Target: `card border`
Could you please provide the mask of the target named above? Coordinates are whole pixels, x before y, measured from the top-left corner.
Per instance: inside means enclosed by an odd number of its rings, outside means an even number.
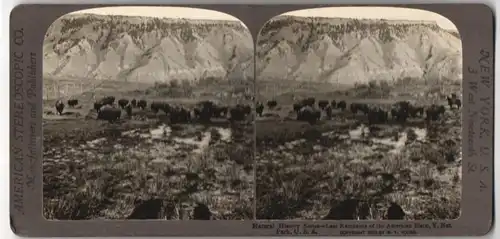
[[[42,215],[42,169],[41,165],[42,153],[42,116],[42,46],[45,33],[50,24],[59,17],[70,12],[95,7],[118,6],[178,6],[202,8],[224,12],[242,20],[252,33],[254,43],[261,27],[272,17],[289,11],[307,8],[351,6],[388,6],[414,8],[431,11],[446,17],[456,25],[462,38],[463,54],[463,126],[462,136],[463,140],[462,209],[461,217],[455,220],[435,221],[341,221],[272,220],[273,223],[340,224],[340,223],[362,225],[397,223],[405,224],[439,222],[449,223],[453,227],[438,229],[414,229],[419,234],[407,236],[477,236],[486,234],[491,230],[493,223],[493,208],[494,86],[495,16],[493,11],[488,5],[467,3],[455,4],[244,4],[175,4],[20,4],[11,11],[10,20],[10,170],[10,209],[11,227],[16,235],[30,237],[122,236],[277,236],[275,229],[253,229],[252,224],[258,222],[271,222],[266,220],[236,221],[180,221],[134,220],[48,221]],[[36,54],[36,93],[28,92],[27,84],[17,78],[15,67],[20,67],[16,60],[21,51],[26,58],[31,52]],[[339,236],[339,229],[320,230],[313,236]],[[30,147],[26,144],[31,140],[36,140],[36,147]],[[25,155],[31,150],[35,150],[35,157],[31,158]],[[395,230],[401,235],[405,235],[405,229]],[[488,63],[484,61],[485,54],[489,54]],[[23,38],[18,37],[22,28]],[[477,83],[477,90],[471,85]],[[35,115],[31,117],[30,107]],[[255,12],[259,12],[259,17],[255,17]],[[479,99],[489,99],[488,103]],[[285,235],[289,236],[307,236],[305,235]],[[473,149],[477,155],[472,155]]]

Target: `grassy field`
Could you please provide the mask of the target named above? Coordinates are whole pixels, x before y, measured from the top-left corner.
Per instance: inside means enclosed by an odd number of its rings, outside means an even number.
[[[75,93],[70,97],[80,100],[80,105],[75,108],[66,107],[62,116],[55,114],[54,103],[56,98],[44,101],[43,146],[44,216],[49,219],[67,220],[102,219],[124,219],[132,213],[138,200],[145,200],[159,198],[174,206],[175,210],[170,211],[167,216],[173,220],[189,220],[194,207],[200,203],[205,204],[211,211],[215,220],[243,220],[253,218],[253,165],[253,124],[246,122],[230,124],[225,119],[217,120],[210,125],[188,124],[170,125],[164,122],[160,112],[158,116],[149,110],[134,109],[132,118],[113,124],[95,119],[96,114],[92,107],[94,101],[92,95],[97,99],[105,95],[112,95],[118,98],[144,98],[149,101],[159,99],[182,105],[187,105],[206,98],[216,99],[207,93],[205,97],[169,97],[162,94],[163,88],[151,85],[140,85],[133,83],[121,83],[109,81],[101,83],[90,92]]]
[[[289,82],[287,89],[283,82],[263,82],[258,84],[259,101],[277,99],[278,105],[274,110],[264,109],[264,116],[256,118],[255,131],[253,123],[230,124],[225,120],[217,120],[210,125],[185,124],[169,125],[164,122],[160,112],[159,116],[148,110],[133,109],[133,118],[114,124],[96,120],[92,105],[95,98],[113,94],[116,98],[159,100],[189,106],[200,100],[207,99],[230,105],[240,102],[249,103],[240,95],[235,97],[219,96],[217,92],[242,90],[240,86],[230,84],[202,85],[187,90],[179,86],[175,92],[168,87],[158,85],[105,81],[84,92],[73,90],[71,98],[79,99],[80,105],[74,109],[66,106],[64,115],[55,115],[54,98],[44,101],[44,217],[51,219],[122,219],[130,215],[138,199],[160,198],[176,206],[169,216],[173,220],[187,220],[197,202],[207,205],[214,215],[214,219],[225,220],[252,219],[254,200],[257,205],[257,219],[322,219],[333,206],[346,199],[355,198],[366,202],[370,209],[368,219],[382,219],[390,202],[396,202],[407,212],[407,219],[454,219],[460,215],[461,183],[461,111],[448,109],[442,120],[428,125],[423,119],[412,119],[403,126],[390,121],[386,124],[373,127],[366,127],[366,116],[334,110],[332,119],[322,119],[317,125],[296,121],[291,104],[298,98],[313,96],[317,99],[345,100],[348,105],[354,101],[387,106],[399,100],[408,100],[424,106],[434,103],[445,104],[444,96],[450,92],[460,92],[460,86],[456,84],[440,87],[448,91],[430,96],[423,94],[429,86],[414,84],[396,87],[384,96],[376,90],[361,88],[338,88],[323,84],[308,84]]]
[[[261,96],[261,99],[277,99],[278,105],[275,110],[264,109],[264,117],[257,119],[256,151],[257,219],[323,219],[334,206],[345,200],[352,199],[360,200],[369,209],[365,219],[383,219],[391,202],[395,202],[402,207],[408,220],[417,220],[456,219],[460,214],[461,188],[461,110],[447,108],[445,115],[440,121],[427,124],[423,118],[412,119],[403,126],[390,121],[386,124],[373,127],[366,126],[366,116],[336,110],[332,120],[323,119],[316,125],[295,121],[289,92],[284,91],[278,95]],[[390,93],[403,97],[382,98],[378,97],[360,99],[355,97],[355,91],[329,93],[322,85],[323,90],[303,92],[301,96],[313,96],[317,99],[344,99],[348,105],[353,102],[363,102],[377,105],[388,105],[398,100],[411,99],[412,92],[403,92],[397,88]],[[433,102],[445,105],[446,101],[442,99],[415,100],[416,96],[413,100],[424,106]],[[446,88],[459,93],[460,88],[456,85]]]

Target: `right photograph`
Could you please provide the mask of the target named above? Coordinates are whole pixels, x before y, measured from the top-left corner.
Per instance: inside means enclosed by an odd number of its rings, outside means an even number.
[[[257,38],[256,73],[256,218],[262,220],[452,220],[460,217],[462,166],[462,43],[458,30],[450,20],[433,12],[407,8],[379,7],[331,7],[310,9],[285,13],[269,20],[262,28]]]

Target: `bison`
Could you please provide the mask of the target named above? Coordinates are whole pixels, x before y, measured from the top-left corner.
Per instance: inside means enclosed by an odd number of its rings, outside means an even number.
[[[422,107],[411,106],[409,109],[409,114],[412,118],[416,118],[418,116],[423,116],[424,112],[424,108]]]
[[[113,107],[109,106],[105,106],[101,108],[98,113],[97,119],[104,120],[109,121],[107,122],[113,123],[120,119],[121,115],[121,110],[118,108]]]
[[[256,112],[258,116],[262,117],[263,111],[264,110],[264,106],[261,102],[257,102],[256,107]]]
[[[332,100],[330,104],[332,108],[333,109],[337,107],[337,103],[336,100]]]
[[[123,109],[126,107],[124,106],[127,106],[129,102],[129,100],[125,99],[121,99],[118,101],[118,105]]]
[[[224,117],[227,115],[228,111],[228,107],[224,106],[214,106],[214,108],[213,113],[214,111],[213,117],[217,118]]]
[[[391,115],[394,120],[400,123],[405,123],[407,121],[408,117],[409,116],[407,111],[404,111],[399,108],[395,107],[391,109]]]
[[[267,105],[269,109],[272,109],[276,107],[277,105],[277,101],[275,100],[271,100],[267,102]]]
[[[408,112],[411,107],[411,106],[410,102],[406,101],[398,101],[400,102],[395,102],[397,103],[393,104],[397,106],[403,110]]]
[[[427,108],[426,111],[426,120],[429,121],[435,121],[439,120],[441,115],[443,115],[445,111],[445,107],[441,105],[442,106],[438,106],[434,104]]]
[[[93,107],[96,112],[99,112],[101,108],[103,105],[103,104],[99,102],[95,102]]]
[[[71,99],[67,101],[68,106],[72,108],[76,106],[77,104],[78,106],[79,101],[76,99]]]
[[[357,114],[358,111],[360,111],[364,113],[365,115],[369,113],[369,108],[367,104],[359,103],[353,103],[350,105],[350,109],[353,114]]]
[[[115,97],[113,96],[106,96],[108,97],[103,97],[99,102],[103,104],[101,105],[113,105],[115,101]]]
[[[310,123],[311,124],[315,124],[321,117],[321,111],[317,110],[310,106],[305,106],[298,112],[297,116],[297,120],[301,121],[305,121]]]
[[[313,97],[309,97],[309,98],[304,99],[301,101],[301,105],[303,106],[307,106],[314,107],[314,105],[316,101],[317,100]]]
[[[298,113],[300,110],[301,108],[302,110],[303,105],[300,103],[294,103],[293,106],[293,110]]]
[[[191,121],[191,112],[183,107],[177,106],[173,106],[175,107],[171,107],[169,116],[170,122],[174,124],[179,123],[187,123]]]
[[[410,115],[410,110],[411,106],[409,102],[407,101],[399,101],[401,102],[397,102],[392,106],[391,110],[391,114],[393,119],[400,123],[405,123]]]
[[[56,100],[55,106],[56,110],[59,115],[62,115],[63,109],[64,111],[65,106],[62,100],[58,100],[57,102]]]
[[[244,112],[245,116],[250,115],[252,112],[252,107],[250,105],[244,104],[238,104],[237,106],[241,107],[243,110],[243,114]]]
[[[347,105],[345,101],[343,100],[341,101],[339,101],[337,105],[337,108],[341,110],[342,111],[344,111],[347,107]]]
[[[328,119],[331,119],[333,115],[332,112],[332,107],[333,106],[329,105],[325,108],[325,111],[327,115]]]
[[[129,104],[127,104],[124,108],[126,112],[128,117],[132,117],[132,106],[129,102]]]
[[[137,107],[141,108],[143,110],[147,107],[147,103],[146,100],[142,100],[144,99],[140,100],[137,102]]]
[[[157,113],[161,110],[166,114],[168,114],[170,110],[170,105],[168,103],[155,101],[150,104],[150,106],[151,110],[155,113]]]
[[[215,112],[216,105],[211,101],[200,101],[196,106],[194,110],[196,117],[202,122],[206,123],[210,122],[212,117],[214,116]]]
[[[381,108],[379,107],[375,107],[371,109],[370,109],[368,113],[368,124],[370,125],[375,124],[379,124],[386,123],[388,119],[388,113]]]
[[[461,100],[457,98],[455,94],[453,94],[451,98],[449,97],[447,97],[448,104],[451,110],[452,108],[453,110],[453,106],[456,105],[458,110],[459,108],[460,110],[461,104]]]
[[[322,100],[318,101],[318,107],[322,110],[324,110],[329,104],[330,103],[326,100]]]
[[[236,105],[229,110],[230,114],[229,120],[232,122],[235,121],[244,121],[246,118],[251,112],[251,107],[247,105],[239,104]]]

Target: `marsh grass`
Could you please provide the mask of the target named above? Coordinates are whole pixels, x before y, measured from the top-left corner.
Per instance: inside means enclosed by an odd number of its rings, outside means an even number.
[[[247,125],[233,126],[231,141],[223,141],[213,128],[188,125],[179,125],[171,128],[170,136],[165,133],[158,137],[144,137],[154,125],[146,124],[141,126],[124,124],[111,129],[110,125],[88,123],[85,129],[72,128],[68,121],[63,130],[59,127],[53,129],[50,124],[46,128],[44,142],[44,215],[47,219],[66,220],[107,219],[124,219],[133,211],[136,201],[157,198],[173,203],[177,211],[176,215],[167,215],[174,219],[189,219],[189,214],[197,203],[204,203],[211,209],[215,219],[226,220],[244,220],[252,217],[253,195],[253,174],[251,145],[253,141],[248,135],[253,130]],[[176,137],[193,138],[192,142],[198,142],[195,136],[204,132],[214,132],[208,145],[202,150],[196,151],[196,147],[181,141],[175,141]],[[88,129],[89,125],[93,125],[92,129]]]
[[[349,126],[331,124],[327,127],[328,123],[315,126],[307,126],[296,124],[295,128],[280,126],[275,127],[283,130],[279,133],[268,133],[262,129],[262,135],[257,134],[258,145],[256,158],[257,162],[256,174],[257,190],[257,219],[322,219],[334,204],[341,201],[354,198],[366,202],[369,206],[367,219],[379,220],[384,218],[390,202],[396,202],[404,209],[408,220],[424,220],[457,219],[460,213],[461,187],[460,183],[461,161],[459,154],[461,147],[460,136],[461,128],[459,111],[447,112],[444,122],[438,122],[426,127],[423,123],[419,128],[427,129],[427,136],[421,140],[412,128],[402,128],[398,126],[386,126],[376,133],[357,140],[338,136],[345,135],[359,124],[353,123]],[[373,140],[379,137],[388,137],[396,133],[406,132],[406,141],[396,152],[393,146],[380,144]]]

